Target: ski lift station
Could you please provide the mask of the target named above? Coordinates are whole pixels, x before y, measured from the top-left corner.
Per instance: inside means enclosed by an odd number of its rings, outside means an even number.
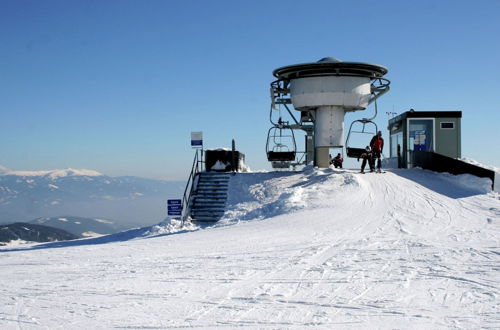
[[[266,147],[266,155],[273,168],[280,169],[312,164],[320,168],[330,168],[330,149],[335,148],[341,149],[349,157],[358,159],[365,150],[366,142],[379,130],[374,120],[377,115],[377,99],[389,91],[390,81],[383,77],[389,72],[385,66],[358,62],[345,62],[333,57],[327,57],[316,62],[284,66],[274,70],[273,74],[276,79],[270,83],[271,101],[269,119],[272,125],[268,132]],[[389,157],[386,164],[393,168],[410,168],[415,167],[454,174],[470,173],[477,176],[490,178],[496,191],[500,190],[499,173],[461,161],[461,111],[414,111],[413,109],[389,120]],[[239,172],[244,164],[244,154],[237,151],[233,140],[232,149],[206,150],[204,161],[202,143],[197,151],[182,201],[182,219],[190,218],[194,222],[217,222],[224,213],[230,172]],[[353,120],[344,139],[344,117],[346,113],[365,110],[373,102],[375,110],[374,116]],[[304,150],[298,150],[295,131],[301,132],[304,138]],[[366,138],[362,145],[352,145],[352,135],[362,135]],[[204,162],[205,170],[201,166]]]
[[[274,70],[273,75],[278,79],[271,83],[271,100],[270,119],[272,126],[268,133],[266,148],[267,157],[274,168],[286,168],[292,166],[312,163],[321,168],[329,168],[329,148],[346,148],[347,156],[357,158],[364,148],[355,148],[344,144],[344,116],[346,112],[365,110],[370,103],[374,102],[382,95],[388,91],[390,82],[382,77],[389,71],[384,66],[357,62],[345,62],[333,57],[328,57],[315,62],[285,66]],[[294,130],[306,131],[305,150],[299,158],[296,144]],[[358,120],[364,131],[368,125],[376,126],[371,117]],[[290,120],[282,119],[286,115]],[[289,105],[293,105],[294,109],[290,109]]]

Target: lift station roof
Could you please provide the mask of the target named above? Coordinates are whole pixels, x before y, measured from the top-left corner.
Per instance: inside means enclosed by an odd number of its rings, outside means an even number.
[[[357,62],[344,62],[339,59],[332,57],[327,57],[315,62],[291,65],[278,68],[273,71],[273,75],[279,79],[285,79],[287,80],[308,77],[321,76],[359,76],[373,78],[380,78],[385,75],[388,71],[386,67],[379,65]]]

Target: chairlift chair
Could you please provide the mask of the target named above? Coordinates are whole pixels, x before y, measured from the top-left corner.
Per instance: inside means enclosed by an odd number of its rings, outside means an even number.
[[[274,126],[269,129],[268,134],[266,146],[266,152],[268,161],[272,162],[273,168],[287,168],[290,166],[291,162],[295,160],[296,156],[296,143],[294,134],[292,129],[282,126]]]
[[[365,147],[357,148],[359,147],[351,147],[350,142],[351,133],[362,134],[374,136],[378,132],[378,128],[375,122],[366,118],[362,118],[364,119],[354,120],[351,124],[348,133],[345,145],[346,147],[346,151],[347,157],[354,158],[360,158],[361,154],[366,153]],[[362,126],[360,131],[353,130],[353,125],[356,123],[361,123]],[[374,127],[375,130],[368,129],[368,127]]]

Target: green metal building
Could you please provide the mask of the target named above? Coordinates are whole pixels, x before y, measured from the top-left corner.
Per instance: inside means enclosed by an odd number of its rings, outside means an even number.
[[[410,110],[390,119],[388,129],[390,133],[390,155],[391,161],[397,162],[399,168],[413,168],[412,151],[428,151],[432,152],[456,159],[461,157],[461,123],[462,111],[418,111]]]

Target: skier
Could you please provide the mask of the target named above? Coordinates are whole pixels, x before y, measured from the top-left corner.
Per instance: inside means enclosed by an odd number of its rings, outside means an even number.
[[[374,162],[373,153],[369,146],[368,145],[365,149],[365,152],[360,155],[360,159],[361,157],[363,159],[361,167],[361,173],[365,173],[364,170],[366,166],[367,163],[367,161],[370,168],[370,172],[373,172],[374,170]],[[359,157],[358,160],[359,162]]]
[[[343,158],[339,152],[335,158],[334,157],[332,162],[335,168],[342,168]]]
[[[377,172],[381,173],[381,155],[383,150],[384,142],[381,131],[378,131],[376,135],[371,139],[370,144],[371,149],[372,151],[373,161],[374,163],[376,158],[377,160]]]

